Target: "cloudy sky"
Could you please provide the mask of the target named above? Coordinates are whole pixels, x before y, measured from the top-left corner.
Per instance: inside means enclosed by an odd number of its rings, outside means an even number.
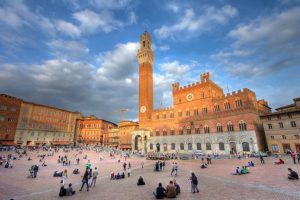
[[[138,92],[138,66],[136,58],[139,36],[146,29],[151,34],[155,51],[154,78],[155,108],[172,105],[171,92],[171,84],[176,81],[184,85],[198,81],[200,73],[210,71],[213,80],[227,92],[227,85],[230,92],[246,87],[256,92],[258,99],[266,99],[272,108],[292,103],[292,98],[300,97],[300,0],[283,0],[263,1],[259,0],[243,1],[212,1],[208,0],[182,1],[171,1],[157,0],[149,1],[127,0],[39,0],[0,0],[0,92],[15,96],[27,100],[75,111],[79,111],[86,115],[94,114],[98,117],[117,122],[121,116],[106,113],[121,108],[128,108],[127,119],[137,120]]]

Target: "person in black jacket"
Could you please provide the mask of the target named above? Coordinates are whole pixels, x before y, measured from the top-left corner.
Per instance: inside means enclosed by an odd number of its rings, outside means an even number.
[[[293,180],[298,180],[299,178],[297,172],[294,171],[290,168],[288,168],[288,172],[289,170],[290,174],[288,174],[288,179]]]
[[[89,186],[88,181],[89,175],[88,170],[86,170],[83,177],[82,181],[82,185],[80,190],[81,192],[84,185],[85,183],[87,186],[87,191],[89,191]]]
[[[153,196],[154,195],[156,199],[163,199],[166,195],[165,194],[166,190],[163,186],[162,188],[162,183],[159,183],[157,189],[156,187],[156,192],[153,192]]]
[[[137,185],[145,185],[145,183],[142,176],[140,176],[138,180]]]
[[[199,190],[198,187],[197,188],[198,182],[198,181],[196,176],[193,172],[192,175],[190,179],[191,181],[191,192],[193,193],[197,192],[198,194]]]

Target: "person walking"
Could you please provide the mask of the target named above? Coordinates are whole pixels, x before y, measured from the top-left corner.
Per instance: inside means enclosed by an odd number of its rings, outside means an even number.
[[[173,172],[175,171],[175,163],[173,161],[171,168],[171,176],[173,176]]]
[[[141,165],[143,169],[144,166],[144,162],[142,160]],[[298,160],[298,162],[299,162],[299,161]]]
[[[89,191],[88,178],[89,174],[88,170],[86,170],[83,177],[82,181],[82,185],[80,190],[78,191],[82,191],[82,189],[86,183],[87,187],[87,191]]]
[[[300,162],[300,151],[297,155],[298,165]]]
[[[128,167],[127,171],[128,175],[128,179],[130,177],[131,173],[131,168]]]
[[[98,174],[98,171],[96,166],[95,168],[92,175],[92,181],[90,187],[93,187],[91,186],[95,187],[96,182]]]
[[[191,181],[191,192],[194,193],[196,192],[199,193],[199,190],[197,186],[198,186],[198,181],[196,176],[193,171],[192,174],[190,175],[192,175],[190,179]]]

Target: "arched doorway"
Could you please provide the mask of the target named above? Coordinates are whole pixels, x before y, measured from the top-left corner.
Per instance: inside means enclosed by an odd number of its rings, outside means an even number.
[[[236,143],[234,142],[230,142],[230,154],[236,154],[237,153],[236,148]]]
[[[156,151],[159,152],[160,152],[160,144],[158,142],[156,145]]]
[[[135,149],[133,150],[138,151],[142,151],[142,137],[139,135],[138,134],[135,138]]]

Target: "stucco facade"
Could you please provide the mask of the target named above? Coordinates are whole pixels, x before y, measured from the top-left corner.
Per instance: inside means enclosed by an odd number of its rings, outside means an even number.
[[[299,140],[300,134],[300,98],[295,98],[294,103],[283,107],[277,108],[275,112],[265,115],[261,115],[261,119],[263,122],[264,127],[269,150],[273,153],[277,153],[284,154],[288,150],[300,153],[300,138]]]

